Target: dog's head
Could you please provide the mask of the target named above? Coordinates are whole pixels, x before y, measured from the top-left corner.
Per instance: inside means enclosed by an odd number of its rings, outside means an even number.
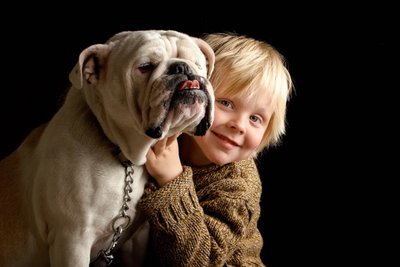
[[[70,74],[70,80],[74,88],[83,89],[88,104],[98,120],[108,138],[119,147],[128,159],[143,163],[143,155],[135,155],[138,144],[147,143],[154,144],[157,140],[174,134],[178,132],[183,132],[193,135],[204,135],[213,121],[214,99],[213,89],[208,79],[213,70],[215,58],[212,48],[203,40],[175,31],[152,30],[144,31],[127,31],[116,34],[105,43],[91,46],[82,51],[78,62]]]

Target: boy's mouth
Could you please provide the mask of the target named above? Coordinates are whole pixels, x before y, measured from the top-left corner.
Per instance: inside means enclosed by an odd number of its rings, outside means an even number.
[[[216,131],[211,131],[217,138],[234,146],[240,147],[240,145],[236,143],[236,142],[229,138],[225,136],[215,132]]]

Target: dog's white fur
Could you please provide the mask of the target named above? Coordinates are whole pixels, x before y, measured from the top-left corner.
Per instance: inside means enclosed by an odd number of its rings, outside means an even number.
[[[213,51],[204,41],[175,31],[148,30],[120,32],[103,44],[93,45],[82,51],[78,62],[70,74],[71,85],[64,103],[49,123],[32,131],[19,148],[0,163],[0,267],[21,266],[87,267],[100,250],[108,248],[113,232],[111,224],[121,209],[123,201],[125,170],[115,152],[118,148],[134,165],[134,179],[128,213],[132,219],[135,215],[135,205],[142,194],[147,177],[144,167],[146,152],[159,139],[182,131],[192,134],[203,134],[212,122],[213,114],[213,90],[206,77],[212,72],[214,61]],[[188,79],[201,80],[202,90],[188,90],[189,100],[185,100],[185,95],[171,97],[178,91],[177,86]],[[141,253],[146,245],[146,235],[142,234],[143,240],[136,244],[128,242],[128,258],[134,258],[132,249]],[[203,128],[199,130],[201,122]]]

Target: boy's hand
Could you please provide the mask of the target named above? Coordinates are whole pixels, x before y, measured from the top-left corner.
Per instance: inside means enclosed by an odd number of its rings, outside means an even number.
[[[179,153],[177,138],[181,133],[175,135],[161,140],[156,143],[149,151],[147,155],[147,160],[145,165],[150,175],[155,178],[159,186],[161,187],[175,178],[184,171],[180,160]]]

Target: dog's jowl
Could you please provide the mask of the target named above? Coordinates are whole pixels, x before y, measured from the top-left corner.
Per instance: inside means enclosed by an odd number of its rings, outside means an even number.
[[[0,163],[0,267],[46,266],[61,267],[85,267],[110,262],[117,249],[129,255],[123,266],[134,266],[141,261],[147,242],[147,224],[136,211],[136,204],[143,192],[147,177],[144,165],[147,152],[157,140],[181,132],[196,135],[203,135],[212,123],[214,104],[213,91],[208,79],[213,69],[214,61],[213,51],[203,40],[175,31],[150,30],[146,31],[130,31],[118,33],[103,44],[95,44],[83,50],[69,76],[71,85],[63,105],[48,123],[33,130],[18,148]]]

